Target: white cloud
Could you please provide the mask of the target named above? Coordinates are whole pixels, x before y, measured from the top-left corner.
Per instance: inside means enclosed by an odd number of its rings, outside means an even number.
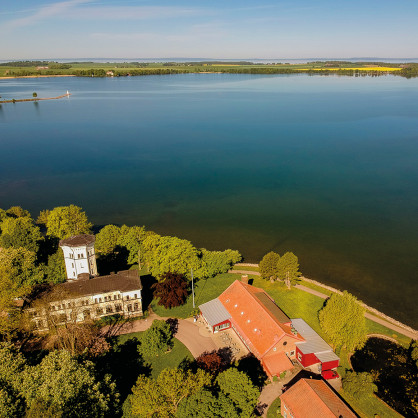
[[[68,0],[70,1],[59,2],[50,4],[43,6],[38,9],[32,14],[28,16],[8,21],[2,25],[2,30],[10,30],[21,27],[25,27],[31,25],[48,18],[56,16],[62,15],[78,5],[83,4],[90,2],[90,0]]]

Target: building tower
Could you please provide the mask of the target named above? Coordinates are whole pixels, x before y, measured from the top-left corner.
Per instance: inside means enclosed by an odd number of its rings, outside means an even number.
[[[61,240],[59,244],[63,251],[66,269],[67,277],[68,280],[75,280],[93,277],[98,275],[94,248],[95,236],[93,235],[84,234],[82,235],[72,236],[68,238]]]

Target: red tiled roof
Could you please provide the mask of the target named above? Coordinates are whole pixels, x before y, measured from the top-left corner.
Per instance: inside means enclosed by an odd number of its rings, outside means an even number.
[[[274,352],[273,354],[269,354],[263,357],[262,361],[265,369],[269,372],[270,376],[278,376],[284,371],[293,369],[293,365],[289,358],[288,358],[284,352]]]
[[[301,379],[280,396],[283,405],[288,408],[295,418],[315,418],[319,417],[324,418],[333,418],[337,417],[346,418],[355,418],[356,416],[323,380]]]
[[[236,279],[218,298],[230,314],[232,319],[232,322],[255,355],[259,358],[263,357],[277,342],[287,335],[300,341],[303,341],[302,336],[293,334],[290,326],[279,321],[289,319],[274,303],[264,290],[241,282]],[[263,303],[267,296],[269,303]]]

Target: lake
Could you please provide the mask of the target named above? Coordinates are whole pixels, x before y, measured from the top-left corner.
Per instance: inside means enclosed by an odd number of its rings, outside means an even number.
[[[417,280],[418,204],[418,80],[393,76],[358,77],[288,75],[183,74],[179,75],[114,78],[59,78],[0,80],[0,95],[4,99],[18,98],[59,96],[69,90],[72,95],[66,99],[0,105],[0,207],[19,205],[29,210],[35,218],[40,210],[73,203],[82,207],[95,224],[138,224],[160,233],[190,239],[196,246],[222,250],[226,248],[238,249],[248,262],[258,262],[265,253],[293,251],[299,258],[304,275],[353,293],[372,306],[412,326],[418,326]]]

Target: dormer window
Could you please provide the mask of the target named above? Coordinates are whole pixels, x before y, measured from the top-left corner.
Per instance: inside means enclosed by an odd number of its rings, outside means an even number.
[[[237,308],[238,306],[238,304],[235,304],[234,307]]]
[[[249,319],[248,318],[247,323],[250,323],[252,321]]]
[[[242,311],[241,314],[242,316],[244,313],[244,311]]]
[[[257,332],[259,330],[256,328],[254,328],[254,332]]]

